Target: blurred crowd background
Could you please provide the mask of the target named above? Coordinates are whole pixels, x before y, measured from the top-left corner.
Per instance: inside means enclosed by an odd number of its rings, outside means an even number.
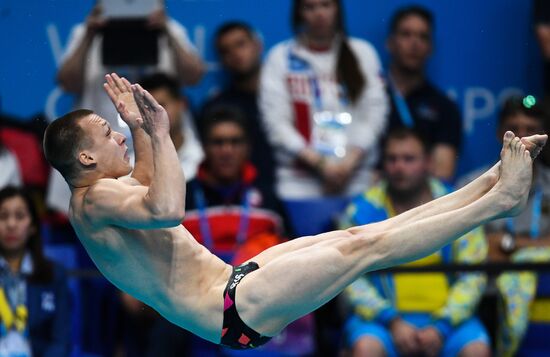
[[[410,267],[437,266],[440,272],[368,273],[323,308],[296,321],[264,347],[247,352],[224,350],[172,325],[143,303],[120,291],[98,273],[68,222],[70,189],[59,173],[49,167],[42,154],[42,139],[46,124],[76,108],[91,109],[109,121],[113,129],[124,134],[133,157],[130,133],[102,88],[105,74],[114,72],[144,86],[169,113],[171,134],[187,183],[185,226],[199,242],[228,263],[239,264],[267,248],[290,239],[381,221],[465,186],[496,162],[504,132],[511,129],[520,137],[549,131],[548,96],[550,92],[550,4],[543,0],[436,1],[282,0],[269,2],[212,0],[41,0],[0,0],[1,62],[0,83],[0,356],[364,356],[548,356],[550,352],[550,274],[540,271],[457,272],[452,265],[496,263],[548,263],[550,259],[550,150],[543,151],[535,165],[534,181],[525,212],[512,219],[500,220],[472,231],[435,254],[406,265]]]

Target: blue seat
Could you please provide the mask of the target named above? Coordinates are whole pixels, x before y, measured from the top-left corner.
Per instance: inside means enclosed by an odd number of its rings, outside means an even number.
[[[349,202],[349,198],[343,197],[328,197],[326,198],[321,198],[302,200],[284,200],[283,203],[291,224],[294,233],[296,237],[314,235],[334,229],[334,222],[342,213]]]

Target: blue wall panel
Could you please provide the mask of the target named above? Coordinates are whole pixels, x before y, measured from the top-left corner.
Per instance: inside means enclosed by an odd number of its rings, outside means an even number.
[[[519,0],[421,0],[416,2],[430,8],[436,16],[436,42],[434,54],[429,66],[430,77],[457,101],[463,113],[465,145],[462,152],[460,170],[464,172],[494,160],[498,151],[497,141],[494,135],[496,110],[503,97],[512,92],[540,93],[542,68],[539,52],[532,29],[531,2]],[[62,93],[55,83],[55,76],[60,55],[65,47],[72,26],[84,18],[95,1],[89,0],[0,0],[0,94],[2,111],[26,119],[41,111],[53,117],[69,109],[72,102],[71,97]],[[186,26],[193,42],[209,65],[209,73],[200,85],[186,90],[196,106],[221,80],[212,46],[212,36],[217,26],[227,20],[238,19],[251,23],[262,34],[266,49],[291,35],[289,20],[291,0],[262,1],[250,0],[166,0],[168,13]],[[384,43],[390,16],[395,9],[410,2],[399,0],[378,1],[370,0],[347,0],[344,5],[349,34],[372,41],[385,63],[387,59]]]

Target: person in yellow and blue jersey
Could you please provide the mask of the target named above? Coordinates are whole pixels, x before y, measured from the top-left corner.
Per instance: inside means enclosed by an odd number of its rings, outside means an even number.
[[[475,356],[490,356],[489,337],[481,322],[473,315],[486,284],[486,277],[479,273],[450,274],[440,273],[406,273],[384,274],[369,274],[357,280],[345,290],[344,294],[352,309],[352,313],[345,325],[345,339],[347,347],[351,349],[354,356]],[[449,193],[451,189],[437,179],[430,177],[429,172],[430,167],[429,148],[420,134],[412,129],[402,128],[391,132],[388,136],[384,148],[383,167],[384,179],[364,193],[354,198],[341,221],[341,227],[360,225],[381,221]],[[475,229],[448,246],[425,258],[406,264],[410,266],[451,263],[478,263],[486,260],[488,247],[482,229]]]
[[[489,246],[489,261],[515,263],[541,263],[550,262],[550,163],[546,154],[541,154],[541,160],[534,165],[533,183],[529,193],[526,208],[522,213],[515,217],[506,219],[500,219],[485,225]],[[544,326],[550,325],[550,302],[545,293],[537,299],[537,290],[539,275],[533,271],[508,271],[497,276],[495,284],[499,295],[499,318],[496,336],[496,355],[500,357],[511,357],[516,355],[521,348],[522,343],[531,322],[542,328],[540,335],[546,334]],[[497,137],[509,129],[521,135],[544,132],[549,117],[547,111],[535,97],[529,95],[524,97],[520,96],[512,96],[505,101],[500,110],[497,131]],[[458,186],[463,186],[472,181],[482,168],[459,179]],[[536,340],[539,334],[535,327],[532,336]]]
[[[38,216],[33,202],[22,189],[9,186],[0,191],[0,356],[17,357],[61,357],[70,355],[71,330],[70,299],[66,275],[63,269],[46,259],[43,254]]]

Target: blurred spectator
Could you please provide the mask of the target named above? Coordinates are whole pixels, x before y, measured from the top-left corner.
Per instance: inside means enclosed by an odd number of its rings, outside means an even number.
[[[44,257],[40,235],[40,225],[36,209],[28,195],[19,188],[7,187],[0,191],[0,356],[68,356],[70,351],[70,298],[65,273],[60,267],[49,261]]]
[[[0,166],[3,170],[0,170],[0,189],[9,185],[16,186],[20,186],[22,183],[21,179],[21,175],[18,162],[14,154],[5,147],[0,139]]]
[[[227,106],[220,106],[212,109],[204,119],[201,134],[205,155],[205,159],[199,169],[198,176],[188,184],[186,196],[186,216],[183,224],[199,242],[228,263],[238,264],[253,256],[268,247],[281,242],[284,229],[280,205],[273,192],[267,187],[257,186],[257,170],[249,161],[249,136],[242,113],[236,108]],[[257,249],[254,253],[248,249]]]
[[[533,183],[525,210],[517,216],[512,218],[493,221],[485,226],[489,243],[489,257],[491,261],[520,262],[550,262],[550,168],[540,160],[535,160],[534,165],[534,174]],[[514,356],[528,327],[530,310],[537,288],[537,274],[533,272],[509,272],[497,277],[496,284],[504,304],[503,314],[500,318],[497,339],[497,356]],[[504,103],[500,113],[497,135],[501,139],[505,132],[510,130],[520,137],[543,133],[544,123],[549,118],[540,103],[526,106],[522,97],[511,97]],[[460,184],[465,184],[473,179],[478,171],[461,180]]]
[[[350,285],[345,292],[353,309],[353,314],[345,325],[346,345],[352,348],[354,356],[486,356],[490,354],[488,336],[482,324],[473,314],[486,284],[485,276],[478,273],[466,273],[453,276],[443,273],[398,273],[394,274],[369,274]],[[384,148],[383,168],[385,179],[363,194],[354,198],[346,213],[342,223],[343,228],[377,222],[399,214],[450,192],[441,181],[429,176],[429,149],[419,134],[408,128],[401,128],[390,133]],[[410,263],[404,266],[420,266],[432,264],[459,263],[479,263],[485,260],[487,252],[487,244],[482,230],[478,228],[466,234],[458,240],[427,257]]]
[[[12,185],[20,186],[24,185],[30,193],[33,198],[39,197],[42,202],[47,184],[50,166],[45,159],[42,148],[42,140],[44,131],[47,125],[46,119],[40,114],[35,114],[28,118],[24,118],[13,116],[0,112],[0,168],[2,168],[2,172],[0,172],[0,188],[8,181]],[[40,204],[39,210],[44,204]]]
[[[373,46],[368,42],[346,36],[342,5],[340,0],[294,0],[291,18],[296,37],[278,44],[270,50],[261,72],[260,87],[260,107],[269,137],[276,151],[277,169],[277,193],[284,199],[318,198],[326,194],[347,196],[359,193],[368,186],[372,173],[371,168],[376,160],[378,140],[386,125],[387,98],[381,76],[381,69],[378,56]]]
[[[186,100],[183,98],[179,90],[179,85],[176,79],[165,74],[158,73],[143,78],[139,80],[140,85],[151,93],[151,94],[166,110],[168,114],[170,122],[170,136],[176,149],[187,182],[191,180],[196,176],[198,166],[204,157],[200,142],[199,142],[191,115],[188,109]]]
[[[202,108],[202,118],[211,109],[221,104],[230,104],[239,108],[245,115],[247,130],[250,134],[250,157],[252,164],[258,169],[258,181],[273,187],[275,166],[273,155],[273,151],[267,138],[266,132],[261,122],[257,100],[261,62],[262,44],[256,33],[248,24],[241,22],[228,22],[221,25],[218,29],[215,36],[215,43],[217,52],[222,65],[229,76],[229,81],[225,88],[207,101]]]
[[[148,29],[159,31],[158,46],[158,55],[154,65],[135,65],[109,66],[104,64],[105,58],[103,51],[104,31],[112,20],[104,17],[101,5],[97,2],[85,22],[77,25],[72,31],[57,77],[64,90],[79,95],[75,108],[86,108],[92,110],[109,121],[113,130],[120,131],[121,127],[117,118],[117,112],[103,89],[104,75],[108,73],[115,72],[125,77],[133,83],[140,77],[147,73],[160,72],[168,73],[175,76],[181,84],[195,84],[200,80],[204,71],[203,64],[189,40],[186,30],[181,24],[166,15],[164,7],[163,0],[157,9],[152,12],[146,20]],[[152,52],[154,48],[144,48],[141,50]],[[125,135],[130,138],[128,130],[122,130]],[[117,55],[115,52],[107,55]],[[129,37],[127,41],[133,40]]]
[[[462,132],[460,113],[456,104],[430,82],[426,75],[427,62],[432,53],[434,20],[431,11],[419,6],[410,6],[398,10],[391,19],[387,47],[391,57],[388,72],[389,92],[391,96],[390,130],[399,127],[413,127],[424,136],[432,147],[430,172],[436,177],[448,182],[454,178],[457,159],[460,147]]]
[[[198,177],[188,184],[186,199],[186,215],[183,224],[195,238],[208,249],[226,262],[236,265],[240,264],[266,249],[283,241],[284,227],[280,205],[270,187],[263,187],[258,184],[256,168],[249,161],[250,144],[243,114],[233,107],[220,106],[211,110],[203,119],[201,134],[205,155],[205,160],[199,169]],[[313,314],[309,314],[289,325],[281,335],[256,351],[247,351],[247,356],[253,355],[262,356],[269,351],[271,356],[291,356],[310,355],[315,350]],[[224,350],[224,354],[232,355],[238,352]]]

